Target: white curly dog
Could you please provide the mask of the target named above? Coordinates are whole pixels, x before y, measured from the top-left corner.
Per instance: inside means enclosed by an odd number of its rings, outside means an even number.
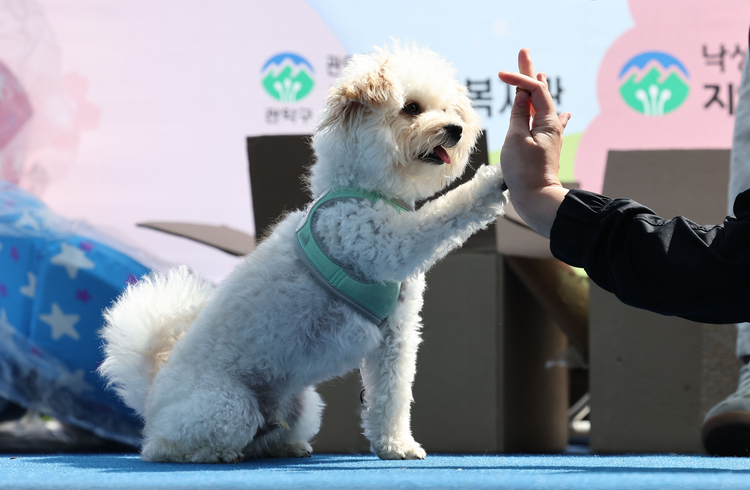
[[[314,385],[359,367],[366,391],[361,424],[374,452],[382,459],[423,459],[426,453],[410,434],[411,387],[415,376],[426,271],[470,236],[502,215],[507,196],[499,165],[481,167],[470,181],[414,210],[415,202],[434,195],[463,173],[478,136],[481,122],[449,62],[421,46],[397,44],[353,56],[326,100],[312,144],[316,158],[309,175],[309,190],[316,199],[306,211],[289,212],[262,243],[216,288],[178,267],[166,275],[152,274],[129,287],[105,314],[104,338],[106,359],[99,370],[128,406],[145,420],[142,460],[161,462],[239,462],[245,457],[308,457],[312,452],[310,441],[320,429],[323,404]]]

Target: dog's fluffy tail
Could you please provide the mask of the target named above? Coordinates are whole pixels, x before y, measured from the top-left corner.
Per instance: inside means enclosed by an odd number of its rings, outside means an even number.
[[[100,333],[104,340],[105,359],[97,371],[107,380],[108,386],[114,388],[125,404],[135,410],[139,415],[143,414],[146,392],[158,370],[167,360],[174,344],[189,328],[214,292],[212,285],[190,273],[186,266],[171,270],[166,275],[154,273],[129,286],[111,307],[104,312],[105,325]]]

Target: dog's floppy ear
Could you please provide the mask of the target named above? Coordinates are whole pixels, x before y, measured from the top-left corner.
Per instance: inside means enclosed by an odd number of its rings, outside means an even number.
[[[343,80],[330,91],[350,102],[358,102],[365,105],[377,107],[385,104],[392,103],[393,99],[401,96],[400,89],[391,67],[387,59],[377,62],[376,66],[365,72]]]
[[[387,59],[379,60],[370,59],[366,70],[351,70],[331,88],[327,97],[323,117],[319,125],[323,128],[338,123],[348,123],[356,113],[369,108],[377,108],[396,103],[400,104],[403,96],[401,87],[392,71]],[[353,59],[354,64],[363,60]]]
[[[476,139],[480,133],[482,128],[482,122],[481,118],[473,107],[471,99],[468,96],[468,89],[461,85],[459,88],[460,97],[459,95],[456,106],[456,110],[459,116],[464,122],[464,136],[470,136]]]

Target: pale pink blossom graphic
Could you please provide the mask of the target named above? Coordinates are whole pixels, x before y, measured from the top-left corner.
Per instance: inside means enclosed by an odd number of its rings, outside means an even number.
[[[23,88],[20,83],[9,69],[0,61],[0,149],[4,148],[13,138],[17,134],[32,115],[32,109],[28,98]]]
[[[41,197],[49,183],[63,177],[75,163],[82,133],[97,128],[101,110],[88,100],[88,80],[79,73],[62,73],[62,51],[43,11],[34,0],[0,0],[0,106],[0,180],[9,181]]]

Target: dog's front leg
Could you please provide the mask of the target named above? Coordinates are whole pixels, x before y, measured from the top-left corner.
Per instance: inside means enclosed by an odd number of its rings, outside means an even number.
[[[374,262],[369,270],[363,262],[363,268],[372,279],[401,281],[417,272],[425,272],[452,250],[462,245],[476,231],[485,227],[503,213],[509,195],[503,189],[503,181],[500,165],[486,166],[481,166],[473,178],[445,195],[426,203],[418,211],[392,216],[380,225],[381,234],[371,247],[381,247],[378,256],[383,258],[382,262]]]
[[[361,374],[365,390],[364,395],[363,427],[365,435],[371,443],[371,449],[382,459],[425,459],[426,453],[411,435],[410,422],[410,411],[412,400],[412,386],[416,371],[416,356],[420,339],[421,322],[419,314],[422,304],[422,294],[425,284],[423,274],[403,282],[398,306],[380,328],[384,335],[384,342],[361,363]]]

